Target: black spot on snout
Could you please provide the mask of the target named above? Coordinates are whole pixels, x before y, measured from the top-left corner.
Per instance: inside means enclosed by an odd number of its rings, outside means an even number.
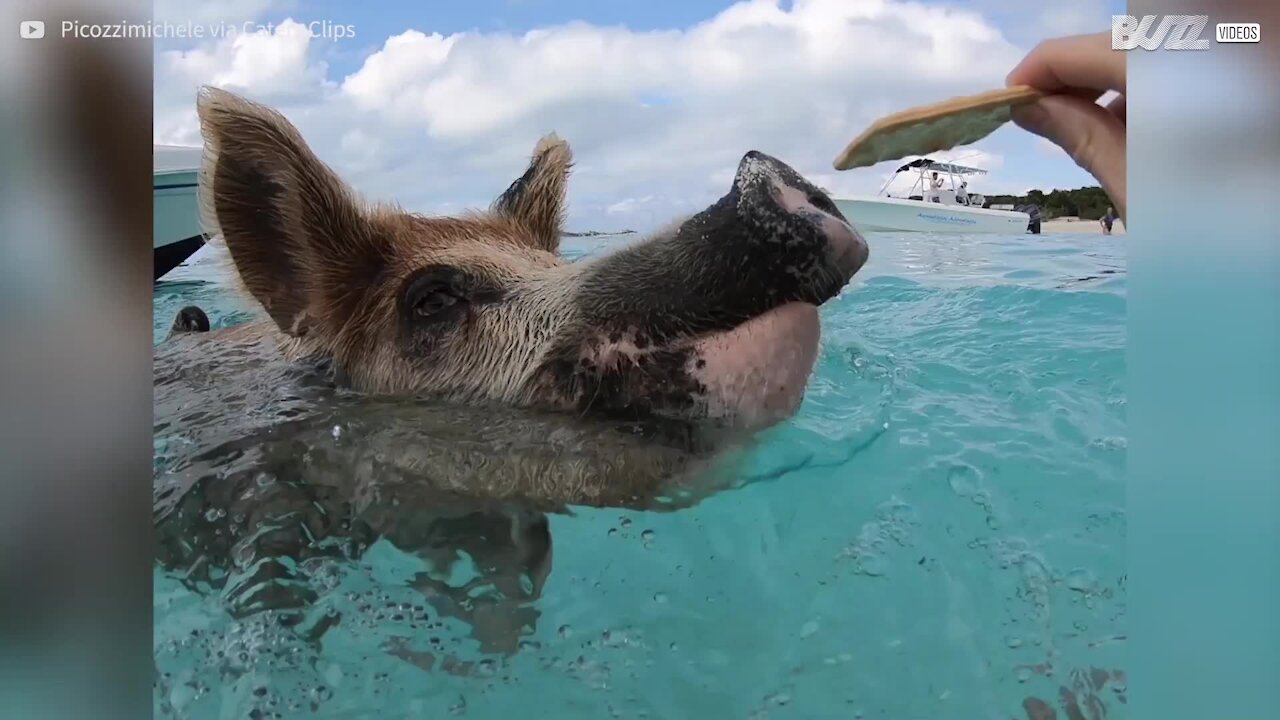
[[[690,349],[646,351],[634,357],[624,357],[607,365],[584,357],[576,358],[569,356],[548,362],[542,369],[543,376],[555,395],[566,398],[578,413],[629,420],[643,420],[656,417],[696,419],[703,407],[702,402],[707,392],[705,385],[691,376],[688,371],[694,360]]]

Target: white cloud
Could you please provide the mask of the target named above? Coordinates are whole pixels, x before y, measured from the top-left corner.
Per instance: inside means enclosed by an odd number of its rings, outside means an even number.
[[[288,19],[275,26],[246,32],[233,32],[210,43],[183,50],[158,49],[155,58],[155,135],[157,142],[180,144],[199,144],[199,132],[194,105],[197,89],[206,84],[225,88],[279,106],[287,103],[300,104],[318,109],[324,106],[326,91],[337,86],[327,80],[327,64],[315,57],[312,47],[316,43],[306,25]],[[349,116],[339,122],[350,122]]]
[[[568,102],[585,100],[639,103],[639,95],[659,95],[683,104],[741,103],[779,115],[782,102],[794,105],[794,114],[847,112],[862,85],[873,92],[909,91],[910,85],[948,84],[973,87],[1001,76],[1014,56],[995,30],[971,13],[877,0],[801,0],[788,12],[770,0],[757,0],[736,4],[711,20],[682,32],[633,32],[619,28],[600,28],[578,23],[528,33],[522,36],[470,34],[444,37],[412,31],[392,38],[343,84],[343,91],[392,121],[422,124],[439,139],[470,137],[499,130]]]
[[[362,69],[344,79],[341,90],[355,100],[357,105],[364,109],[382,109],[392,116],[412,118],[418,115],[426,105],[422,92],[412,92],[411,88],[423,78],[430,77],[440,69],[459,35],[444,37],[437,33],[428,35],[416,30],[410,30],[388,39],[381,50],[367,58]]]
[[[639,198],[630,197],[609,205],[605,209],[605,213],[613,215],[633,213],[639,209],[646,206],[651,206],[658,198],[651,196],[646,196]]]
[[[346,77],[330,77],[319,48],[302,34],[260,33],[157,56],[156,136],[166,142],[199,142],[193,104],[197,84],[215,83],[274,104],[297,123],[316,151],[365,193],[427,212],[486,204],[521,172],[537,137],[554,129],[573,145],[577,163],[570,199],[575,226],[643,226],[699,207],[725,191],[740,155],[754,148],[784,159],[819,184],[839,192],[874,192],[884,180],[884,167],[835,174],[829,165],[836,152],[875,117],[907,106],[997,86],[1024,52],[975,11],[885,0],[798,0],[784,8],[775,0],[742,1],[691,29],[647,32],[574,23],[521,34],[473,32],[447,35],[411,29],[389,38]]]
[[[162,56],[174,73],[190,79],[234,90],[251,91],[259,95],[297,94],[306,95],[315,92],[325,81],[326,64],[308,59],[308,49],[312,42],[311,32],[306,25],[290,20],[286,20],[273,28],[247,32],[236,32],[220,40],[213,48],[163,52]]]

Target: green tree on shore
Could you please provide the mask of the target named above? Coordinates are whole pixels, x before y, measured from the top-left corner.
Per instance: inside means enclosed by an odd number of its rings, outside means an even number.
[[[1037,189],[1031,190],[1024,196],[1004,195],[986,195],[988,204],[1036,205],[1040,207],[1042,216],[1046,220],[1067,216],[1076,216],[1082,219],[1093,220],[1101,218],[1112,203],[1104,191],[1097,186],[1066,190],[1054,189],[1047,193]]]

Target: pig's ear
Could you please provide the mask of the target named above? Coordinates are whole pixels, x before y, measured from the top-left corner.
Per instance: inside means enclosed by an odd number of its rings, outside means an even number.
[[[385,259],[373,227],[348,188],[312,153],[296,129],[276,111],[221,90],[205,86],[199,94],[197,106],[204,139],[204,155],[198,179],[202,221],[208,234],[222,234],[243,284],[283,331],[296,337],[341,318],[330,317],[343,311],[339,299],[368,284],[368,275],[375,274]]]
[[[520,223],[528,234],[530,245],[554,253],[558,247],[566,213],[566,193],[567,181],[572,165],[572,153],[567,143],[553,133],[541,138],[534,149],[528,169],[495,202],[493,210]]]

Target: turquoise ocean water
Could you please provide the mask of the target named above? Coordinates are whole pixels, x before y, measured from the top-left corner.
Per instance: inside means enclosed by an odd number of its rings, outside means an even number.
[[[265,613],[232,618],[218,593],[195,593],[158,566],[155,575],[155,709],[159,716],[202,718],[490,718],[980,718],[1125,717],[1125,286],[1124,237],[1065,234],[1003,237],[873,234],[871,260],[848,290],[823,308],[823,339],[817,367],[799,415],[769,433],[752,455],[751,482],[686,510],[663,514],[587,509],[550,517],[555,541],[554,568],[536,605],[542,617],[513,657],[483,657],[452,621],[417,617],[424,601],[408,584],[422,562],[378,541],[361,558],[312,572],[317,606],[339,620],[315,643]],[[156,286],[156,341],[160,342],[181,305],[200,303],[219,326],[252,318],[251,306],[231,295],[224,267],[212,250]],[[422,659],[443,646],[470,660],[468,672],[450,672]],[[564,254],[577,258],[608,250],[611,240],[568,240]]]

